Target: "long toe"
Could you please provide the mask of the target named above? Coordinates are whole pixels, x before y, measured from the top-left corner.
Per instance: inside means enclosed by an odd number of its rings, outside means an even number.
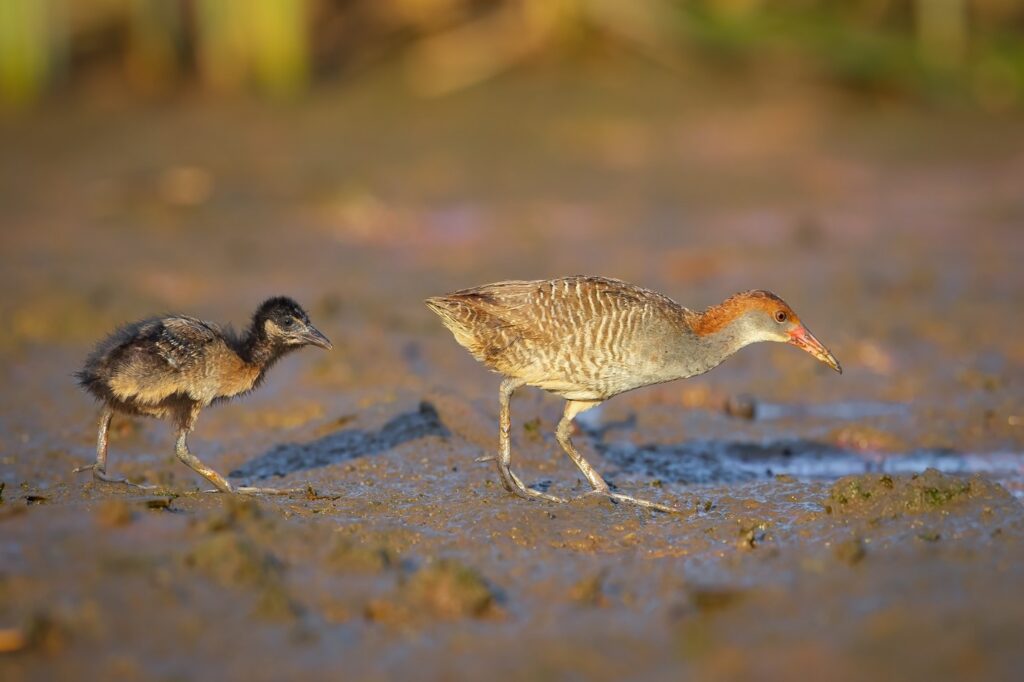
[[[94,478],[103,482],[123,485],[142,490],[154,490],[159,487],[154,485],[135,483],[125,478],[110,475],[94,466],[93,471]]]
[[[617,493],[606,490],[594,490],[573,499],[580,500],[595,496],[601,496],[606,497],[617,503],[627,503],[665,513],[681,513],[681,510],[670,506]]]
[[[566,503],[570,500],[526,487],[515,473],[509,470],[509,473],[513,483],[513,487],[509,490],[514,494],[525,499],[541,499],[557,503]]]
[[[614,500],[635,505],[646,508],[666,513],[680,513],[680,509],[658,503],[612,492],[607,494]]]
[[[283,495],[304,494],[308,492],[308,487],[284,488],[286,489],[262,487],[248,486],[238,486],[233,488],[233,492],[240,494],[269,495]]]
[[[517,496],[527,499],[536,499],[563,504],[568,502],[568,499],[560,497],[523,486],[512,491],[511,492]]]

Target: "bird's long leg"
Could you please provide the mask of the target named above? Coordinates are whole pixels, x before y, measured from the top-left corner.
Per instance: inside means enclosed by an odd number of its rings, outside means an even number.
[[[305,488],[285,489],[257,487],[251,486],[233,486],[215,470],[205,464],[189,450],[187,443],[187,437],[192,430],[199,412],[199,406],[194,406],[186,412],[179,421],[179,429],[176,444],[176,456],[185,464],[211,482],[216,488],[216,492],[247,494],[260,494],[285,495],[305,491]]]
[[[577,451],[571,439],[572,421],[579,414],[598,405],[602,401],[589,401],[567,400],[562,418],[556,430],[556,438],[564,450],[584,475],[593,487],[593,492],[588,494],[596,494],[606,496],[615,501],[624,502],[663,512],[678,512],[675,508],[649,501],[617,493],[611,491],[607,483],[585,458]]]
[[[179,431],[176,443],[176,455],[182,462],[211,482],[220,492],[234,492],[233,487],[217,472],[203,463],[193,454],[189,451],[187,443],[187,436],[189,431],[183,427]]]
[[[594,491],[599,493],[610,494],[610,490],[605,480],[575,448],[571,440],[572,421],[579,414],[600,404],[601,401],[589,401],[567,400],[564,409],[563,416],[556,429],[556,438],[566,453],[584,475],[593,487]]]
[[[502,483],[506,490],[526,499],[544,499],[550,501],[562,503],[568,500],[526,487],[510,468],[511,453],[510,434],[511,425],[510,408],[510,399],[515,390],[524,384],[523,380],[508,378],[502,382],[500,389],[499,444],[499,455],[497,459],[498,470]]]
[[[106,465],[108,450],[108,433],[113,414],[113,409],[105,405],[100,415],[97,442],[97,457],[94,463],[77,467],[72,472],[77,473],[88,470],[92,470],[94,478],[101,481],[126,485],[142,489],[153,489],[157,486],[134,483],[122,477],[117,477],[109,475],[106,470]]]

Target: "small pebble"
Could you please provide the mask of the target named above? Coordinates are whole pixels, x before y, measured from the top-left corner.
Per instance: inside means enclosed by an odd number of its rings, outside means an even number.
[[[725,412],[730,416],[745,419],[752,420],[756,418],[757,406],[756,399],[750,395],[744,394],[730,396],[727,400],[724,407]]]
[[[862,539],[858,537],[852,537],[835,545],[833,553],[838,560],[849,565],[855,565],[864,559],[866,555],[866,547]]]
[[[134,512],[126,501],[118,499],[104,501],[97,509],[95,513],[95,520],[100,526],[109,527],[118,527],[127,525],[134,520]]]

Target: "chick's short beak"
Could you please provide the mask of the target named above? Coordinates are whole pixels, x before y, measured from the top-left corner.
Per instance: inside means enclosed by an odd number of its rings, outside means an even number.
[[[842,375],[842,368],[830,351],[807,330],[807,328],[802,325],[790,332],[790,338],[788,343],[804,350]]]
[[[301,334],[303,341],[307,343],[328,350],[332,350],[333,346],[329,339],[310,323]]]

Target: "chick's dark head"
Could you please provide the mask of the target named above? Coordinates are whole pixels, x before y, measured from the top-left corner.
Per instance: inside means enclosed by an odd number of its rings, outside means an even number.
[[[261,304],[254,315],[254,328],[262,331],[271,342],[283,346],[313,345],[326,349],[332,349],[332,344],[311,322],[308,315],[302,307],[292,299],[284,296],[268,299]]]

